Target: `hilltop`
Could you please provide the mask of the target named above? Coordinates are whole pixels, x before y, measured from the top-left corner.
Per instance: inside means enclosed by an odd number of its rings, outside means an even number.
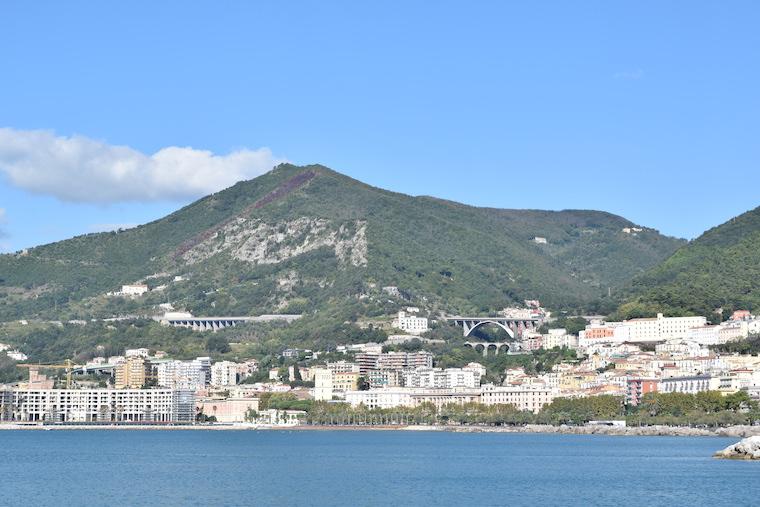
[[[633,279],[628,290],[628,301],[619,309],[622,316],[638,316],[652,314],[659,310],[672,314],[693,314],[711,316],[715,320],[720,320],[721,316],[714,313],[717,309],[722,309],[722,318],[728,318],[733,310],[744,309],[757,310],[760,306],[760,285],[756,282],[760,276],[760,208],[756,208],[707,231],[699,237],[678,250],[661,264]]]
[[[584,210],[549,211],[479,208],[431,197],[415,197],[375,188],[319,165],[301,167],[284,164],[255,179],[245,181],[201,199],[157,221],[123,231],[85,235],[0,257],[0,320],[40,318],[48,319],[106,317],[128,313],[157,313],[157,304],[168,302],[199,315],[216,314],[303,313],[349,304],[356,306],[357,316],[374,316],[394,311],[370,296],[389,286],[399,287],[402,296],[432,311],[489,313],[524,299],[540,298],[550,308],[596,309],[599,299],[665,259],[684,243],[609,213]],[[103,296],[124,284],[145,281],[153,290],[146,296],[131,300]]]

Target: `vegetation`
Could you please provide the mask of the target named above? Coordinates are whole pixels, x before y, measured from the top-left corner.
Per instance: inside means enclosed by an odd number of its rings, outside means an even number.
[[[756,335],[750,336],[747,339],[731,341],[726,343],[714,345],[710,347],[713,351],[720,353],[726,353],[746,355],[756,355],[760,354],[760,335]]]
[[[390,315],[409,302],[436,316],[440,312],[491,313],[526,298],[540,297],[549,307],[592,311],[614,307],[614,301],[601,296],[670,255],[682,242],[647,229],[635,236],[621,232],[634,224],[608,213],[577,210],[554,212],[476,208],[427,197],[412,197],[374,188],[320,166],[298,167],[285,164],[260,177],[208,196],[156,222],[119,232],[90,234],[0,257],[0,320],[70,320],[159,313],[158,305],[168,301],[197,315],[214,314],[309,313],[311,319],[326,320],[341,316],[369,319]],[[266,252],[273,260],[258,262],[242,260],[233,253],[259,227],[269,227],[283,237]],[[105,293],[142,279],[154,290],[139,298],[108,297]],[[309,237],[325,238],[323,246],[295,255],[291,252]],[[209,255],[184,256],[200,244],[210,245]],[[380,289],[384,286],[398,286],[402,296],[390,297]],[[245,223],[238,238],[224,226]],[[298,230],[288,228],[298,220],[307,220],[312,225]],[[548,244],[538,245],[530,240],[535,236],[547,237]],[[353,256],[351,261],[336,254],[339,239],[345,255]]]
[[[734,310],[742,309],[757,310],[760,306],[760,286],[755,282],[760,274],[760,208],[756,208],[710,230],[677,251],[664,262],[634,279],[628,288],[626,302],[619,309],[619,317],[653,316],[659,311],[672,315],[691,314],[711,316],[718,321],[729,317]]]

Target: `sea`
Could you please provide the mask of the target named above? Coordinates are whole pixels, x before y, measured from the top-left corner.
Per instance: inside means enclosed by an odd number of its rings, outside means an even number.
[[[734,438],[690,437],[659,437],[398,431],[263,431],[58,430],[52,431],[0,431],[0,505],[151,506],[419,506],[424,505],[447,506],[760,506],[760,462],[715,460],[711,454],[738,440]]]

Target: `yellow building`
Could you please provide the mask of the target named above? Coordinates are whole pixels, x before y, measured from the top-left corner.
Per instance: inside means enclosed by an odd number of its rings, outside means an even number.
[[[359,372],[335,372],[333,375],[333,388],[338,390],[349,391],[353,391],[358,389]]]
[[[144,358],[137,356],[127,357],[125,362],[116,366],[115,371],[115,389],[138,389],[143,387],[148,379],[149,373],[149,364]]]

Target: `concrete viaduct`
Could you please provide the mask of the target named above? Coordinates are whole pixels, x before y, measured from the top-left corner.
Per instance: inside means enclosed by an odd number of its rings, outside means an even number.
[[[467,341],[463,346],[471,348],[477,352],[482,353],[483,356],[488,356],[490,352],[494,354],[492,355],[497,355],[502,352],[507,352],[511,344],[504,342],[475,342]]]
[[[242,323],[258,322],[284,321],[289,323],[301,317],[299,314],[279,314],[275,315],[264,315],[252,317],[189,317],[167,318],[159,319],[162,324],[174,327],[184,327],[189,328],[195,331],[217,331],[217,330],[235,326]]]
[[[535,329],[538,325],[540,319],[508,318],[510,317],[451,317],[446,320],[463,328],[463,336],[468,338],[475,329],[488,324],[495,325],[505,330],[512,339],[522,337],[523,332]]]

